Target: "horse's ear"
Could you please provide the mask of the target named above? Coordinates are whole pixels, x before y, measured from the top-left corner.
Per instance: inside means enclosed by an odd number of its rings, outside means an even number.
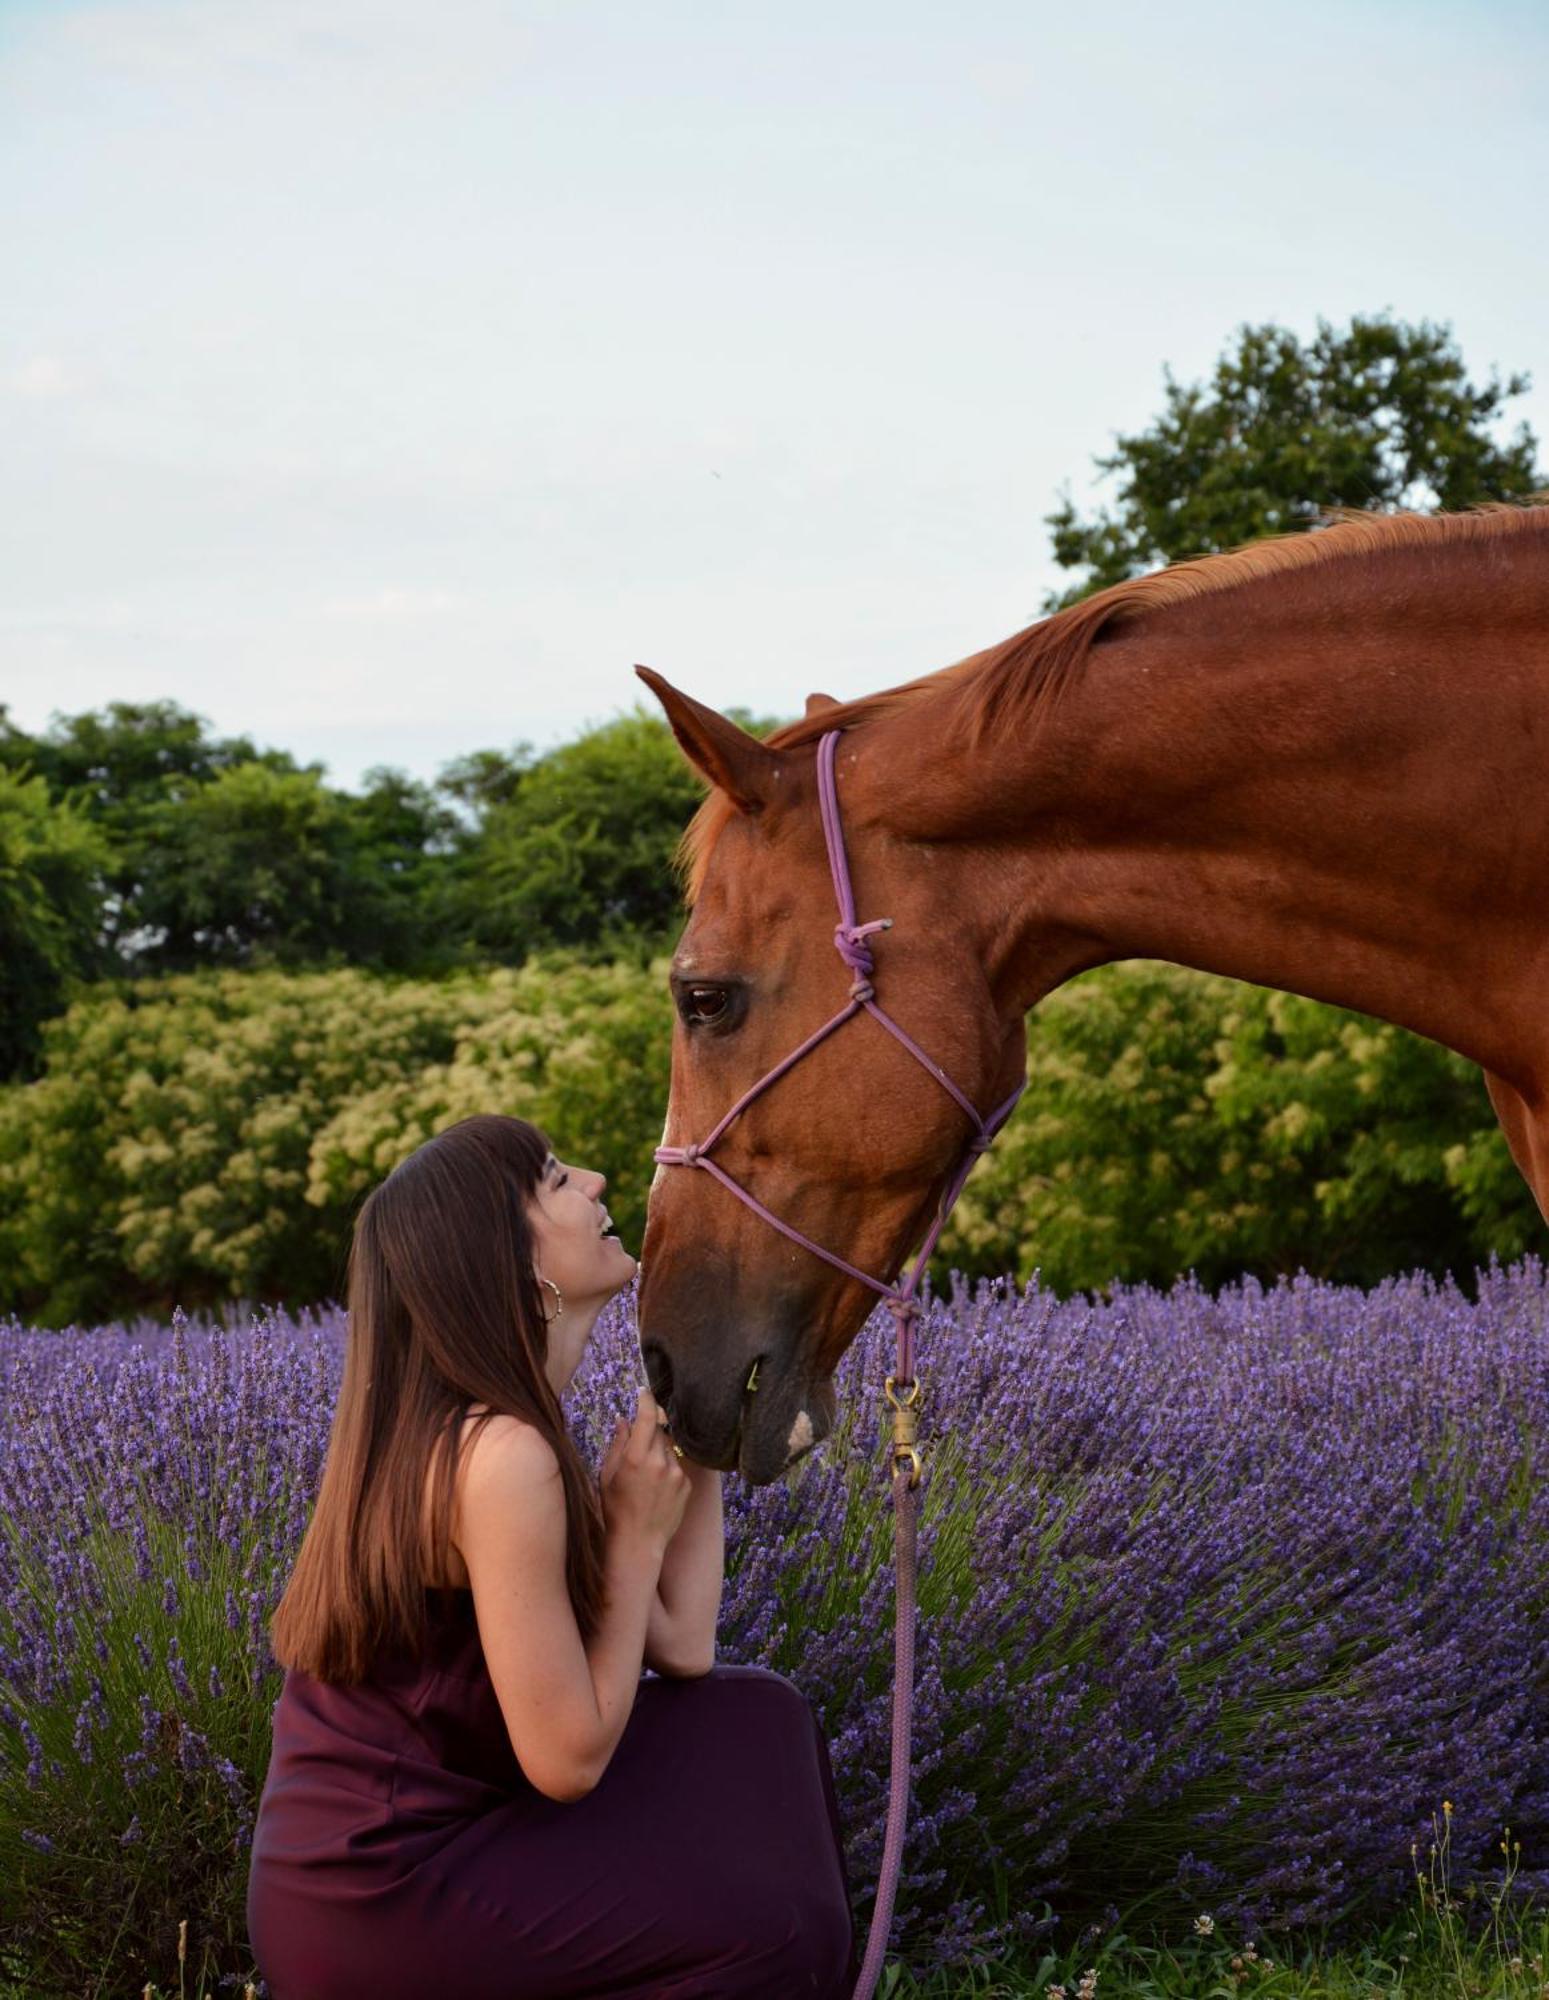
[[[814,692],[807,697],[804,714],[809,719],[815,715],[840,705],[836,698],[824,693]]]
[[[637,665],[635,671],[660,701],[679,745],[690,762],[713,784],[726,793],[740,812],[757,813],[772,799],[780,768],[779,756],[758,739],[712,709],[682,693],[649,668]]]

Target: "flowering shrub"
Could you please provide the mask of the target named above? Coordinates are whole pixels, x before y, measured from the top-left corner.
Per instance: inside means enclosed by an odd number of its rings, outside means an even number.
[[[444,980],[387,980],[352,968],[323,973],[227,972],[138,981],[92,994],[46,1028],[48,1070],[34,1083],[0,1090],[0,1306],[55,1325],[96,1316],[130,1301],[155,1310],[241,1299],[317,1300],[340,1290],[351,1215],[359,1197],[428,1136],[472,1112],[506,1112],[561,1133],[576,1156],[610,1174],[612,1211],[625,1234],[637,1241],[667,1086],[671,1010],[662,972],[560,958]]]
[[[1191,1270],[1212,1287],[1250,1271],[1265,1276],[1295,1270],[1368,1286],[1397,1268],[1465,1272],[1494,1255],[1514,1259],[1544,1245],[1543,1219],[1504,1142],[1477,1069],[1458,1055],[1390,1024],[1294,995],[1152,961],[1100,967],[1048,995],[1029,1018],[1028,1091],[993,1150],[971,1178],[942,1249],[955,1265],[979,1275],[1040,1272],[1057,1291],[1106,1285],[1111,1276],[1163,1285]]]
[[[610,1177],[610,1208],[626,1240],[638,1241],[667,1090],[672,1014],[663,964],[599,963],[557,952],[516,969],[401,981],[350,969],[206,973],[96,987],[45,1029],[43,1075],[0,1090],[0,1308],[52,1326],[134,1310],[323,1298],[339,1291],[350,1219],[359,1197],[426,1137],[474,1111],[527,1116]],[[1029,1019],[1029,1090],[994,1150],[973,1175],[943,1241],[943,1259],[979,1276],[1034,1270],[1061,1293],[1121,1279],[1164,1284],[1192,1268],[1205,1283],[1293,1269],[1368,1285],[1396,1266],[1465,1272],[1492,1254],[1515,1258],[1544,1244],[1542,1219],[1507,1150],[1476,1068],[1431,1042],[1342,1010],[1160,963],[1100,967],[1047,997]]]
[[[82,1991],[83,1975],[103,1975],[106,1991],[138,1991],[186,1916],[209,1954],[233,1970],[244,1963],[245,1858],[278,1685],[265,1626],[302,1534],[322,1465],[342,1351],[337,1313],[320,1320],[259,1317],[237,1334],[186,1328],[45,1335],[0,1328],[0,1990],[9,1975],[29,1994]]]
[[[1454,1881],[1490,1867],[1505,1825],[1521,1843],[1520,1890],[1549,1885],[1549,1285],[1535,1262],[1481,1274],[1478,1303],[1422,1279],[1391,1280],[1367,1294],[1312,1283],[1122,1291],[1102,1305],[988,1284],[932,1306],[920,1334],[927,1400],[914,1804],[894,1946],[918,1963],[956,1961],[1146,1896],[1148,1913],[1183,1920],[1202,1907],[1262,1929],[1390,1915],[1412,1888],[1410,1843],[1427,1840],[1437,1799],[1450,1799]],[[206,1971],[248,1973],[241,1920],[245,1855],[277,1680],[263,1634],[316,1487],[342,1346],[338,1314],[56,1336],[0,1327],[0,1974],[30,1991],[136,1990],[185,1916]],[[840,1366],[841,1425],[787,1480],[759,1490],[727,1479],[728,1573],[720,1656],[775,1665],[812,1694],[829,1733],[859,1909],[870,1912],[885,1810],[893,1581],[879,1399],[892,1325],[879,1313]],[[572,1422],[594,1457],[634,1390],[628,1301],[604,1317],[570,1399]],[[998,1871],[1011,1886],[1009,1915],[996,1916],[988,1886]]]

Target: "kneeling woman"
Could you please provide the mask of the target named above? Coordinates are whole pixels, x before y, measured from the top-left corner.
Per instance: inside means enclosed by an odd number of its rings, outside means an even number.
[[[720,1474],[680,1458],[647,1389],[631,1425],[621,1418],[597,1476],[583,1462],[560,1405],[602,1305],[631,1279],[635,1261],[608,1231],[601,1175],[558,1163],[531,1125],[489,1115],[466,1120],[420,1146],[364,1202],[351,1246],[346,1367],[316,1510],[274,1623],[275,1653],[288,1670],[274,1720],[273,1755],[255,1829],[249,1892],[250,1940],[275,2000],[385,2000],[443,1994],[467,2000],[845,1995],[854,1977],[854,1938],[827,1747],[808,1700],[785,1678],[758,1668],[713,1665],[723,1555]]]

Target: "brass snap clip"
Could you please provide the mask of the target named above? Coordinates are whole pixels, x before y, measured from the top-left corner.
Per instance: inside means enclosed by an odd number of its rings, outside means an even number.
[[[885,1399],[891,1410],[892,1433],[891,1446],[892,1472],[895,1479],[901,1471],[907,1471],[909,1490],[918,1487],[923,1465],[918,1447],[919,1417],[923,1399],[922,1383],[917,1378],[910,1383],[901,1400],[896,1392],[896,1378],[890,1374],[885,1381]]]

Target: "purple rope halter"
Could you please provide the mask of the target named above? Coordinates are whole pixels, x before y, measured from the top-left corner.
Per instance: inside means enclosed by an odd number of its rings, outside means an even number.
[[[879,1294],[896,1320],[896,1371],[886,1379],[885,1392],[894,1423],[890,1447],[898,1586],[889,1806],[880,1876],[866,1953],[852,2000],[869,2000],[882,1966],[889,1934],[907,1811],[912,1713],[917,1527],[915,1494],[921,1470],[916,1436],[922,1391],[914,1373],[915,1328],[920,1315],[917,1292],[928,1261],[976,1159],[986,1150],[1022,1095],[1025,1084],[985,1118],[946,1073],[875,1001],[871,936],[891,928],[891,918],[858,923],[837,797],[835,759],[840,730],[820,738],[817,763],[822,822],[839,915],[833,942],[853,977],[847,1004],[737,1100],[702,1142],[657,1148],[656,1163],[702,1168],[786,1238]],[[913,1267],[903,1279],[885,1283],[827,1249],[779,1218],[708,1155],[741,1113],[813,1049],[863,1010],[868,1013],[914,1057],[966,1114],[974,1129],[963,1159],[947,1185]]]

